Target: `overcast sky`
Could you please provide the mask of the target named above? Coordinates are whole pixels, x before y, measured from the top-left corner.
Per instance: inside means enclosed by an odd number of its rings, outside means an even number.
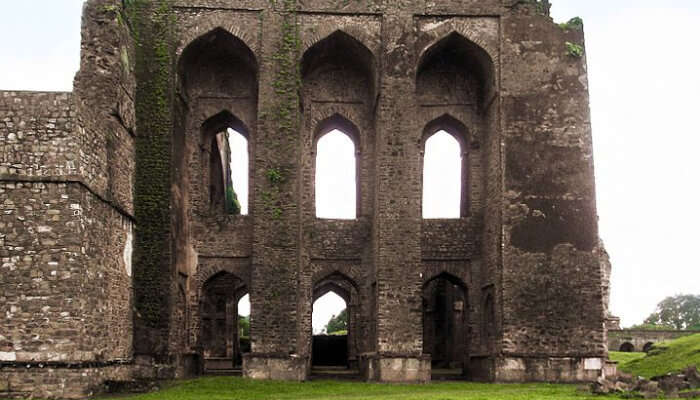
[[[700,134],[697,118],[700,113],[700,52],[697,47],[700,36],[700,1],[693,0],[552,0],[554,21],[565,21],[574,16],[582,17],[585,24],[595,152],[598,206],[601,234],[613,261],[612,310],[620,316],[624,326],[641,322],[665,296],[681,293],[700,294],[700,263],[695,253],[700,223],[698,179],[700,174]],[[0,89],[51,90],[67,91],[71,89],[73,77],[79,66],[81,0],[3,0],[0,8]],[[321,320],[326,320],[343,303],[336,298]]]

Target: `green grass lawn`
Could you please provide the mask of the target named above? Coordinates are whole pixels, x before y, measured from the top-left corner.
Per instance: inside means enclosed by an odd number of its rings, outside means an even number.
[[[609,359],[612,361],[617,361],[619,366],[640,358],[644,358],[647,354],[643,352],[609,352]]]
[[[131,400],[270,400],[326,400],[396,399],[419,400],[511,400],[547,399],[566,400],[570,399],[583,400],[601,399],[601,396],[595,396],[575,385],[528,384],[441,383],[435,383],[423,385],[399,385],[328,381],[314,381],[302,383],[289,382],[257,381],[235,377],[207,377],[199,379],[177,382],[171,386],[158,392],[127,397]]]
[[[637,353],[611,353],[611,359],[617,358],[619,369],[630,374],[649,378],[666,374],[672,372],[678,372],[690,365],[695,365],[700,367],[700,334],[697,334],[654,345],[648,354],[639,357]]]

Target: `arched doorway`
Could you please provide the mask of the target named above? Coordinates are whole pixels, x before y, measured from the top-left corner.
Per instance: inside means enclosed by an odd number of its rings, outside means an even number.
[[[312,315],[313,334],[312,345],[312,367],[333,367],[348,368],[348,309],[346,300],[335,292],[335,290],[331,290],[326,293],[314,301]]]
[[[622,352],[634,352],[635,350],[634,346],[632,343],[628,342],[624,342],[620,347],[619,351]]]
[[[431,354],[433,374],[437,379],[444,377],[464,377],[466,371],[469,353],[468,303],[467,288],[460,279],[447,273],[443,273],[427,281],[423,287],[423,354]]]
[[[642,351],[646,353],[647,353],[651,350],[654,345],[654,343],[652,342],[648,342],[644,344]]]
[[[242,362],[242,353],[240,320],[238,308],[241,300],[247,293],[247,288],[241,279],[228,272],[221,272],[208,279],[203,286],[201,300],[201,322],[200,343],[205,372],[224,371],[231,370]]]
[[[358,367],[358,357],[360,353],[360,346],[361,314],[359,303],[360,299],[358,287],[350,278],[339,272],[335,272],[315,282],[312,295],[311,360],[312,374],[317,376],[334,377],[357,376],[359,372]]]

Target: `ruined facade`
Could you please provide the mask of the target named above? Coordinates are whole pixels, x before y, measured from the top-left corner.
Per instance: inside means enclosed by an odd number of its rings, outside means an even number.
[[[585,55],[581,25],[558,26],[548,16],[548,2],[517,0],[419,1],[241,0],[88,0],[84,11],[81,67],[72,93],[0,92],[0,394],[77,398],[99,389],[101,382],[142,377],[170,378],[199,374],[209,362],[238,363],[246,377],[303,380],[309,376],[312,357],[311,313],[314,300],[331,290],[347,300],[349,314],[347,361],[368,380],[385,382],[430,381],[431,366],[460,369],[467,379],[502,381],[589,381],[600,375],[606,354],[604,273],[600,266]],[[320,137],[338,128],[356,145],[357,218],[349,220],[319,219],[315,211],[315,147]],[[462,157],[461,217],[454,219],[422,219],[423,156],[426,139],[442,129],[457,139]],[[227,212],[226,165],[219,134],[230,128],[248,138],[250,210],[246,216]],[[236,337],[236,303],[247,293],[251,302],[250,352],[244,353]]]

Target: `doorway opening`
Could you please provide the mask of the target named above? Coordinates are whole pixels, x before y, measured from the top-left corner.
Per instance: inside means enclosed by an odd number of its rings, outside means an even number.
[[[312,367],[342,367],[347,368],[348,364],[348,314],[347,303],[343,298],[333,291],[329,291],[316,300],[313,305],[312,320],[313,331],[312,348]]]
[[[250,310],[246,287],[242,281],[234,275],[226,272],[222,272],[215,275],[204,284],[201,305],[201,345],[205,371],[210,373],[233,372],[236,366],[241,366],[243,354],[250,349],[249,327],[249,318],[240,316],[239,307],[243,313],[250,314]]]
[[[441,274],[424,284],[423,291],[423,353],[431,355],[433,379],[465,379],[469,354],[468,337],[468,314],[469,310],[466,286],[457,278],[448,274]]]

